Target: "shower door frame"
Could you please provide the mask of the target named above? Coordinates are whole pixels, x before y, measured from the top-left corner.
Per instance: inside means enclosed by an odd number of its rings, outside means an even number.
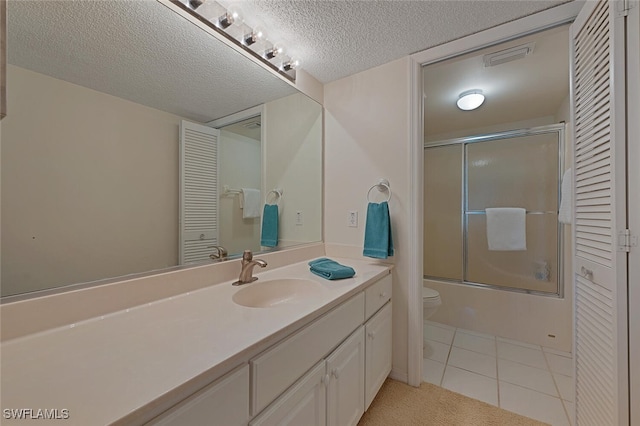
[[[565,123],[558,123],[549,125],[477,135],[424,143],[423,152],[429,149],[446,146],[461,145],[462,154],[461,159],[461,209],[462,251],[462,276],[461,280],[427,275],[423,273],[423,279],[449,282],[493,289],[560,298],[564,298],[564,266],[562,260],[564,252],[564,237],[563,226],[558,220],[557,225],[556,282],[556,293],[547,292],[482,283],[467,280],[468,266],[468,215],[486,214],[482,211],[468,211],[468,199],[467,146],[476,143],[488,142],[513,138],[553,133],[557,133],[558,147],[557,206],[556,211],[527,211],[526,215],[554,214],[558,215],[561,198],[561,180],[564,172],[565,154]]]

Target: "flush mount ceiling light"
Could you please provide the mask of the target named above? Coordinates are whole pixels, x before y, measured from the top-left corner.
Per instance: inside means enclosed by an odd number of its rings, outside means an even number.
[[[458,107],[462,110],[466,111],[473,110],[481,106],[485,99],[485,97],[482,92],[482,90],[476,89],[472,90],[466,91],[460,94],[458,99],[456,103]]]

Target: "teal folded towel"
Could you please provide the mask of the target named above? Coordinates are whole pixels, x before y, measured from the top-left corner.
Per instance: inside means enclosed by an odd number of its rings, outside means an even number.
[[[353,277],[355,274],[355,270],[351,267],[340,264],[333,260],[326,258],[321,258],[309,262],[310,270],[313,273],[323,278],[330,280],[335,280],[349,278]]]
[[[385,201],[381,203],[368,203],[365,229],[364,246],[363,255],[369,257],[383,259],[394,255],[394,250],[393,246],[388,203]]]
[[[276,247],[278,243],[278,229],[279,223],[278,210],[278,206],[265,204],[264,206],[262,218],[261,246],[270,247]]]

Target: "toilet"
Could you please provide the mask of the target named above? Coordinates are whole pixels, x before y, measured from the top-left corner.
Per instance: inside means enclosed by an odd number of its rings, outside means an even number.
[[[427,287],[423,287],[423,317],[425,320],[432,316],[437,310],[442,303],[439,293],[435,290]]]

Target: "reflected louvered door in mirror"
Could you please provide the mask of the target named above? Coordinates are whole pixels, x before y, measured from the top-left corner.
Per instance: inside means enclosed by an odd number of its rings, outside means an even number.
[[[575,404],[576,425],[611,426],[628,425],[629,420],[626,292],[627,286],[626,264],[628,255],[618,245],[618,234],[626,229],[625,88],[624,13],[620,13],[625,2],[587,2],[572,26],[572,85],[574,132],[574,237],[575,330],[574,343],[576,395]]]
[[[211,246],[218,245],[218,187],[217,156],[220,130],[186,121],[182,121],[180,131],[180,217],[179,260],[180,264],[207,260],[212,252]]]

